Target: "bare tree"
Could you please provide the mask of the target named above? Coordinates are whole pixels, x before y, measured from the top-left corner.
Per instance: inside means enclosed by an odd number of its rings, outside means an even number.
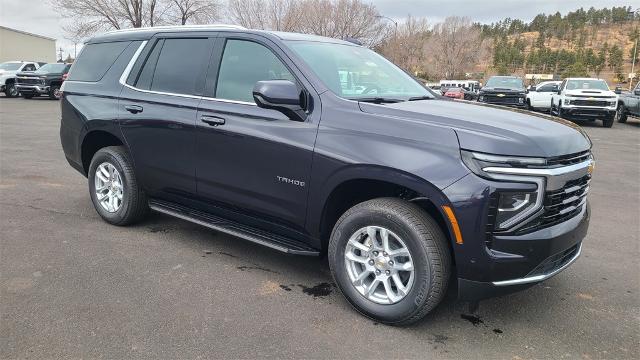
[[[362,41],[368,45],[372,45],[381,39],[386,27],[379,18],[379,14],[375,7],[360,0],[229,0],[227,8],[227,16],[233,22],[249,28],[301,32],[337,38],[353,38]]]
[[[426,43],[430,35],[430,28],[426,18],[415,18],[410,16],[402,23],[398,24],[397,28],[390,29],[383,41],[376,49],[397,65],[404,69],[413,73],[420,72],[426,72],[425,66],[427,59]]]
[[[227,16],[233,22],[248,28],[257,29],[265,29],[281,31],[299,31],[300,17],[299,9],[301,1],[295,0],[229,0],[227,6]]]
[[[482,42],[480,32],[480,30],[473,26],[469,18],[455,17],[447,17],[443,22],[435,25],[431,35],[427,43],[427,50],[432,60],[436,71],[446,78],[451,78],[463,75],[464,70],[475,64],[480,56],[480,51]]]
[[[219,18],[220,8],[220,4],[213,0],[170,0],[170,4],[168,14],[172,21],[173,22],[181,25],[185,25],[189,22],[200,24],[212,23]]]

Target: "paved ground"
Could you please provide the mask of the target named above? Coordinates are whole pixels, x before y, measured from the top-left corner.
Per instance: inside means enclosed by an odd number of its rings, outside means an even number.
[[[138,226],[123,228],[110,226],[100,220],[92,208],[85,179],[66,165],[58,139],[59,104],[53,100],[0,99],[0,358],[387,358],[503,358],[518,359],[551,358],[619,359],[640,357],[640,204],[640,121],[632,120],[627,124],[615,124],[613,129],[584,124],[594,143],[597,166],[590,196],[593,212],[591,226],[580,260],[560,275],[525,292],[483,302],[474,318],[466,316],[466,307],[449,299],[419,324],[404,329],[380,325],[357,314],[332,287],[326,260],[289,256],[158,214]]]

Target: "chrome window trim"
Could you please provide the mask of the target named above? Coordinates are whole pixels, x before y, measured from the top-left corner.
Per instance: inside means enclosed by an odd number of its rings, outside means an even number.
[[[128,78],[133,67],[135,63],[138,59],[144,48],[149,41],[145,40],[140,45],[125,68],[119,80],[120,84],[132,90],[145,93],[180,97],[196,99],[201,99],[210,101],[214,101],[237,104],[246,105],[257,106],[257,104],[249,102],[234,100],[217,98],[194,95],[176,93],[164,92],[150,90],[140,89],[126,83],[126,79]]]
[[[126,85],[126,80],[128,77],[133,66],[137,60],[142,51],[148,42],[147,40],[144,40],[139,46],[138,48],[125,68],[119,80],[119,84]]]
[[[508,280],[491,282],[495,286],[506,286],[524,284],[543,281],[557,274],[565,269],[578,259],[581,253],[582,244],[580,244],[577,253],[564,265],[557,269],[546,274],[539,275]]]

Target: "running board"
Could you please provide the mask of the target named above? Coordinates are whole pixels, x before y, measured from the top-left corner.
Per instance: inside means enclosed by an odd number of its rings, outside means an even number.
[[[283,236],[273,234],[251,227],[202,212],[193,210],[179,205],[162,201],[151,200],[149,205],[152,210],[197,224],[237,237],[286,253],[309,256],[320,256],[318,251],[299,242]]]

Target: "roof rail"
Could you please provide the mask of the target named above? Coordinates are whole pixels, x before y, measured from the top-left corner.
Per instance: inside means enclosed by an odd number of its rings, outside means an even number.
[[[159,26],[149,27],[131,28],[114,30],[106,32],[105,34],[121,33],[141,31],[148,30],[161,30],[184,29],[214,29],[218,28],[223,29],[233,29],[246,30],[244,26],[229,24],[205,24],[201,25],[181,25]]]

